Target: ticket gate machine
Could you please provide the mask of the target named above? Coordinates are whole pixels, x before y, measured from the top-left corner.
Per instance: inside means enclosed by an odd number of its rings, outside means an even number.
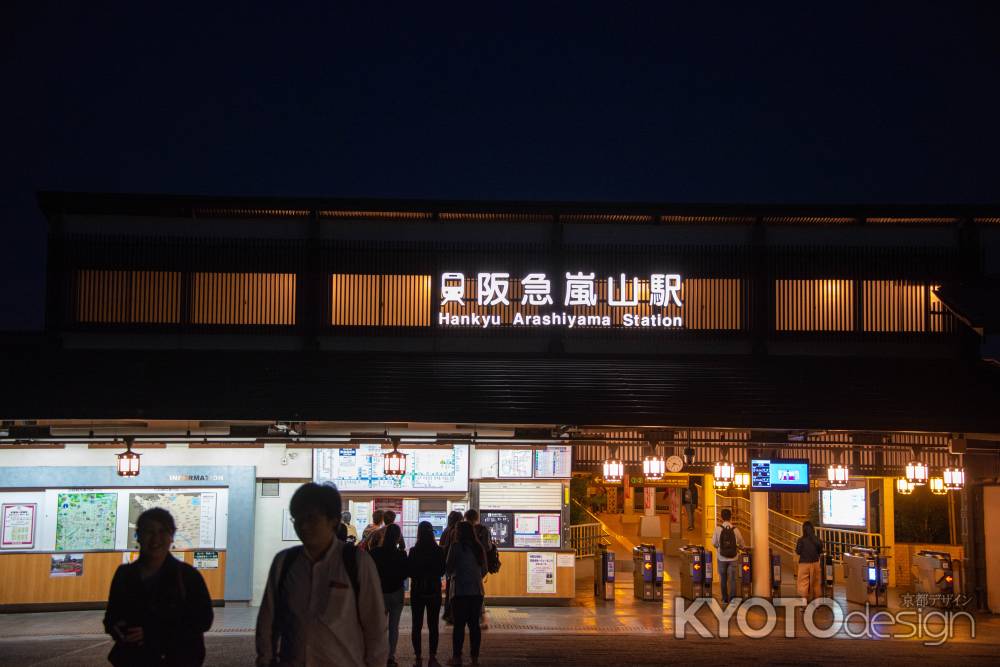
[[[770,581],[770,591],[772,599],[781,597],[781,580],[782,574],[781,559],[781,555],[773,552],[773,550],[769,549]]]
[[[736,589],[736,596],[746,599],[753,596],[753,576],[752,547],[743,547],[740,552],[737,562],[739,563],[738,582]],[[781,597],[781,556],[769,549],[769,567],[770,593],[772,598]]]
[[[829,554],[821,554],[822,597],[831,598],[834,596],[834,584],[835,580],[833,555]]]
[[[680,548],[681,556],[681,562],[680,575],[682,596],[690,600],[703,597],[712,597],[712,582],[713,578],[712,553],[701,546],[693,545],[687,545]]]
[[[744,599],[753,597],[753,583],[752,549],[747,547],[740,550],[738,561],[739,565],[738,576],[738,583],[735,596]]]
[[[844,572],[846,588],[847,600],[860,604],[868,604],[872,606],[886,606],[887,600],[888,573],[887,558],[879,555],[877,549],[861,547],[852,547],[851,552],[843,554]]]
[[[615,552],[607,550],[607,545],[601,544],[596,559],[595,565],[597,569],[594,579],[594,593],[597,598],[603,600],[609,600],[613,601],[615,598]]]
[[[633,548],[633,558],[634,596],[638,599],[646,601],[663,601],[663,553],[656,550],[655,546],[648,544],[641,544]]]
[[[958,562],[949,553],[929,550],[921,550],[912,556],[911,570],[914,584],[914,592],[919,594],[924,593],[939,596],[946,596],[949,604],[955,594],[959,592],[957,568]]]

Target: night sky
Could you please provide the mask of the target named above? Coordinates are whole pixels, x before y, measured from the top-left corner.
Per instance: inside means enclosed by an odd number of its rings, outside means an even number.
[[[0,167],[5,255],[0,270],[0,330],[42,327],[46,228],[34,197],[38,189],[122,192],[495,199],[714,202],[1000,202],[1000,31],[993,2],[871,8],[869,3],[800,3],[793,9],[746,2],[728,8],[720,3],[572,3],[373,3],[259,3],[260,9],[220,8],[213,2],[182,4],[32,1],[6,4],[0,15],[3,149]]]

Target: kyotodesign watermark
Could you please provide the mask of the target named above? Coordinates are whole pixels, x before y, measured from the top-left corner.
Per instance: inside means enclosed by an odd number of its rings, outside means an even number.
[[[796,637],[798,624],[810,636],[817,638],[830,638],[838,635],[854,639],[918,639],[928,646],[939,646],[957,636],[974,639],[976,635],[975,618],[968,611],[917,608],[892,611],[867,605],[851,612],[833,598],[818,598],[808,603],[799,597],[770,599],[759,597],[737,600],[723,608],[715,598],[699,598],[693,601],[678,596],[674,601],[674,632],[676,638],[685,638],[690,631],[703,638],[728,638],[734,625],[743,636],[756,639],[771,637],[780,632],[787,638]],[[715,631],[706,626],[706,613],[711,615]]]

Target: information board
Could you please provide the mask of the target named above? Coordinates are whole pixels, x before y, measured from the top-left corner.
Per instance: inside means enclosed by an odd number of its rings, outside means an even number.
[[[427,521],[431,523],[434,529],[435,538],[439,540],[447,524],[447,511],[421,511],[419,514],[419,522]]]
[[[550,446],[543,450],[534,451],[534,476],[540,478],[570,478],[572,474],[572,455],[571,446]]]
[[[468,491],[469,467],[469,445],[455,445],[451,448],[419,449],[399,449],[401,453],[407,455],[407,473],[402,476],[384,476],[383,451],[381,445],[361,445],[357,448],[314,448],[314,482],[334,482],[341,492],[387,491],[464,492]]]
[[[529,449],[524,450],[508,449],[499,449],[498,473],[498,477],[503,478],[531,478],[533,473],[532,462],[533,451]]]
[[[514,546],[514,513],[509,511],[483,511],[480,515],[480,523],[485,526],[490,530],[492,537],[498,547],[510,548]]]
[[[514,530],[513,547],[546,547],[557,548],[561,546],[561,515],[557,513],[525,512],[516,512],[513,519],[514,523]]]

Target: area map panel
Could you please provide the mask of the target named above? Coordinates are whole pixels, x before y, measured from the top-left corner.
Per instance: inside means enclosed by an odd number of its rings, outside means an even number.
[[[314,449],[314,480],[320,483],[333,481],[341,491],[446,491],[465,492],[468,488],[469,460],[469,449],[467,445],[456,445],[449,449],[400,449],[407,457],[406,475],[400,476],[388,476],[384,474],[383,450],[381,445],[363,445],[356,448],[344,448]]]

